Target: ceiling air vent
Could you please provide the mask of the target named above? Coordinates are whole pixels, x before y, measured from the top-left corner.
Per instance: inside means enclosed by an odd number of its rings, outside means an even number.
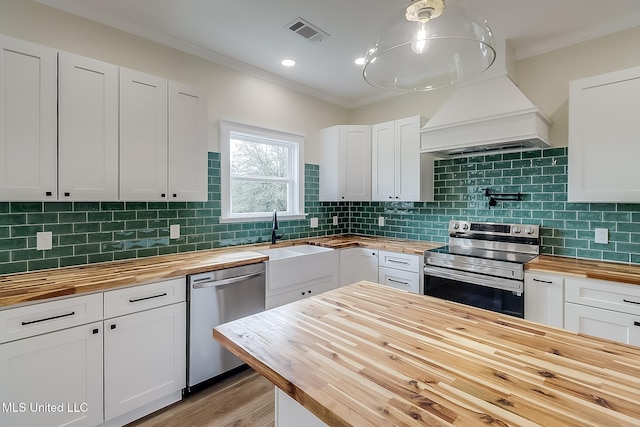
[[[303,37],[308,40],[316,43],[321,41],[325,38],[330,36],[328,34],[317,27],[304,20],[301,18],[297,18],[284,27]]]

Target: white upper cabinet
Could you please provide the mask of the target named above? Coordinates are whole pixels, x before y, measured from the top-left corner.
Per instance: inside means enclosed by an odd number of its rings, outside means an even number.
[[[207,191],[207,129],[206,125],[207,115],[207,104],[204,92],[195,88],[175,82],[169,82],[169,123],[168,156],[168,192],[170,201],[206,201],[208,196]]]
[[[365,125],[340,125],[320,130],[321,153],[320,176],[320,201],[371,201],[371,126]]]
[[[415,116],[404,119],[382,123],[372,126],[372,201],[426,201],[433,200],[433,160],[420,153],[420,116]]]
[[[6,37],[0,35],[0,200],[13,201],[57,200],[57,108],[57,52],[53,49]]]
[[[59,140],[58,144],[59,186],[59,200],[83,200],[101,201],[118,199],[118,66],[63,52],[59,53],[59,85],[58,89],[59,109]]]
[[[130,201],[168,201],[167,192],[167,79],[120,67],[120,199]]]
[[[570,86],[568,177],[568,200],[574,202],[640,202],[640,183],[637,172],[637,163],[640,156],[640,122],[637,115],[640,110],[640,67],[624,70],[572,81]]]

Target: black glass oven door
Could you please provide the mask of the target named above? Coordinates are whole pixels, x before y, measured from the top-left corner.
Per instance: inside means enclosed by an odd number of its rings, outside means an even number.
[[[455,279],[440,277],[430,274],[425,273],[424,280],[424,294],[427,295],[476,307],[510,315],[522,318],[524,317],[524,298],[523,293],[518,294],[512,291],[474,284]]]

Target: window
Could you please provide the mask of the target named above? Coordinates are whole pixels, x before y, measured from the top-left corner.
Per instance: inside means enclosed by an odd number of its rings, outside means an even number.
[[[304,138],[300,136],[228,122],[221,121],[220,127],[221,131],[222,209],[221,222],[270,220],[275,209],[279,217],[293,219],[304,218],[303,195],[304,181],[303,154]]]

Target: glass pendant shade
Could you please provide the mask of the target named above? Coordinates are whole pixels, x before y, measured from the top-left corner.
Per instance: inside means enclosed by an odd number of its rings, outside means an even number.
[[[374,47],[366,53],[363,74],[364,79],[372,86],[382,89],[402,91],[425,91],[455,85],[478,76],[492,65],[496,56],[492,33],[486,21],[471,11],[461,6],[458,0],[414,0],[406,7],[398,7],[397,14],[380,35]]]

